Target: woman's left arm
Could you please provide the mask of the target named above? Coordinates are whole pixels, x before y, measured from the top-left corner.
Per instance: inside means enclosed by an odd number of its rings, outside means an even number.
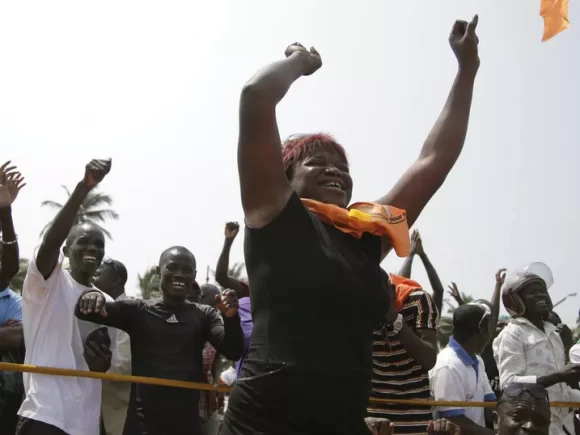
[[[412,226],[425,206],[443,183],[461,153],[465,141],[468,125],[475,77],[480,63],[478,53],[478,39],[476,32],[478,19],[476,15],[471,22],[456,21],[449,38],[449,42],[458,62],[458,71],[446,103],[438,119],[425,142],[419,157],[388,193],[377,202],[381,204],[390,205],[406,210],[408,225]]]

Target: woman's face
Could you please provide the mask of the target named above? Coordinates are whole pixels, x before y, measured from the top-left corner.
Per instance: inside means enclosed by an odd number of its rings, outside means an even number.
[[[350,175],[347,162],[337,153],[330,150],[320,149],[312,155],[307,157],[302,161],[297,162],[293,169],[291,183],[293,188],[301,198],[311,199],[325,203],[332,204],[345,208],[349,204],[352,194],[352,179]]]

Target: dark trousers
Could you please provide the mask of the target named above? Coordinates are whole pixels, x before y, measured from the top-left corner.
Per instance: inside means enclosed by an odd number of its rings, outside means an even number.
[[[17,426],[15,435],[69,435],[61,429],[43,422],[25,418],[20,416]]]

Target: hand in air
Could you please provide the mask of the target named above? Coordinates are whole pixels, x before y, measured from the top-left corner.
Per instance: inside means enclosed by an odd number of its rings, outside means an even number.
[[[461,429],[457,425],[446,419],[439,419],[434,421],[430,421],[427,430],[427,435],[461,435]]]
[[[460,292],[456,283],[452,282],[450,286],[448,286],[449,291],[448,292],[456,301],[459,305],[465,304],[464,303],[464,302]]]
[[[99,314],[102,316],[107,316],[106,308],[105,304],[106,300],[103,294],[98,291],[90,291],[83,295],[79,303],[79,309],[81,313],[85,315],[92,314]]]
[[[415,254],[420,256],[424,254],[421,235],[417,229],[415,229],[412,234],[411,237],[411,251]]]
[[[110,171],[111,170],[112,160],[110,159],[92,159],[86,166],[84,179],[83,181],[86,187],[91,188],[99,184]]]
[[[471,22],[461,20],[457,20],[454,24],[453,28],[449,37],[449,43],[458,61],[460,68],[470,70],[475,73],[479,67],[480,61],[478,53],[478,46],[479,40],[476,31],[479,16],[475,15]]]
[[[235,239],[238,234],[239,230],[239,224],[236,222],[227,222],[225,226],[225,238],[228,240],[232,241]]]
[[[388,419],[380,418],[368,417],[364,420],[372,435],[390,435],[393,433],[394,425]]]
[[[216,295],[217,307],[220,311],[225,317],[235,317],[238,313],[238,299],[236,293],[232,290],[226,290],[220,295],[222,296]]]
[[[307,76],[312,74],[318,70],[322,65],[322,61],[320,55],[314,47],[311,47],[310,50],[306,49],[301,43],[295,42],[286,48],[285,52],[285,56],[288,57],[293,56],[291,55],[300,56],[304,60],[305,66],[304,70],[303,75]]]
[[[18,171],[16,166],[9,166],[11,162],[7,160],[0,168],[0,208],[9,208],[18,195],[19,191],[26,185],[23,175]]]
[[[507,269],[505,268],[500,268],[496,273],[495,277],[496,281],[496,285],[502,286],[504,283],[505,282]]]

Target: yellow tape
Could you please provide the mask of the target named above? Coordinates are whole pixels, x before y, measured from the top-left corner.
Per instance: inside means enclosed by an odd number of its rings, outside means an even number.
[[[0,370],[61,376],[89,378],[117,382],[138,383],[143,384],[174,387],[210,391],[224,392],[226,393],[231,391],[232,387],[221,385],[215,385],[175,380],[138,376],[125,375],[66,369],[0,362]],[[496,402],[475,402],[453,401],[417,400],[393,399],[385,399],[371,398],[370,403],[380,403],[454,407],[479,407],[492,408],[496,406]],[[550,402],[551,407],[580,408],[580,402]]]

